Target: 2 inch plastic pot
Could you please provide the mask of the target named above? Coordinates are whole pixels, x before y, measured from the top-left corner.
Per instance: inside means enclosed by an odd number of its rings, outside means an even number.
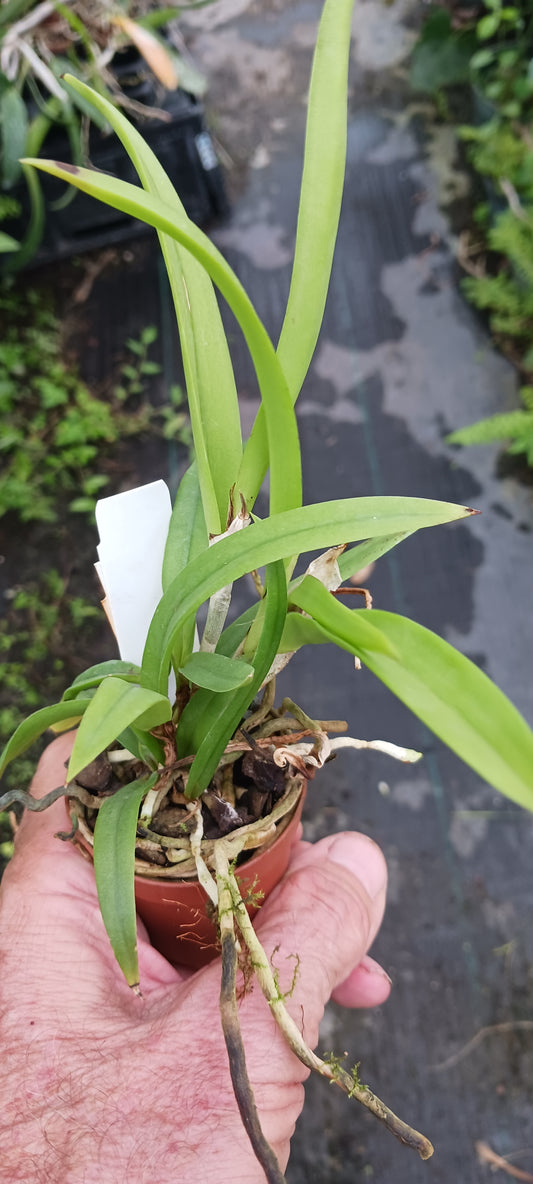
[[[138,913],[147,928],[152,943],[172,964],[197,969],[209,963],[218,953],[216,929],[208,914],[208,897],[197,880],[159,880],[137,875],[135,879],[135,895]],[[249,891],[261,895],[261,903],[265,900],[286,872],[301,816],[305,794],[305,784],[293,813],[281,821],[271,842],[251,856],[235,873],[244,899]],[[249,915],[255,915],[258,906],[247,904]]]
[[[198,969],[212,961],[218,954],[216,927],[209,914],[210,904],[207,895],[196,878],[169,879],[155,878],[149,873],[135,876],[135,896],[137,911],[147,930],[153,946],[174,965]],[[258,904],[245,904],[252,917],[286,872],[289,862],[291,848],[295,841],[306,793],[306,783],[302,777],[301,793],[291,813],[286,814],[277,824],[275,835],[247,859],[235,872],[245,903],[247,893],[252,893]],[[92,846],[88,836],[78,829],[76,841],[86,853],[92,855]]]

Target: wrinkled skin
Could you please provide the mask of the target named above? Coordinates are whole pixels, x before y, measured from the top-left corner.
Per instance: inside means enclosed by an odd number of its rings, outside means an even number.
[[[99,913],[92,868],[71,845],[53,837],[65,825],[62,800],[42,814],[26,815],[17,837],[16,853],[5,874],[0,899],[0,1072],[4,1135],[0,1168],[0,1181],[42,1184],[155,1184],[167,1179],[185,1184],[264,1184],[264,1175],[252,1152],[234,1101],[218,1014],[219,960],[195,974],[175,969],[153,949],[139,925],[140,1000],[129,990],[116,964]],[[312,845],[297,841],[287,875],[261,910],[256,927],[268,955],[274,950],[282,989],[290,987],[296,951],[301,962],[296,987],[286,1005],[313,1047],[324,1007],[330,997],[348,1007],[371,1006],[385,1001],[390,989],[388,977],[366,954],[379,927],[385,903],[386,869],[382,854],[368,837],[344,832]],[[264,1132],[284,1169],[288,1159],[290,1138],[303,1104],[303,1082],[309,1073],[286,1047],[257,985],[239,1004],[249,1072]],[[73,734],[57,738],[43,754],[32,788],[35,797],[62,783]]]

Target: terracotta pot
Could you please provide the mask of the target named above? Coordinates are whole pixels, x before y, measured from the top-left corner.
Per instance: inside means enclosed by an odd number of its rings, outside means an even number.
[[[207,895],[197,879],[159,879],[141,875],[135,875],[135,896],[138,914],[144,923],[154,947],[174,965],[197,969],[209,963],[218,953],[216,929],[207,912],[210,906]],[[287,870],[291,848],[295,841],[306,792],[305,782],[300,797],[292,814],[288,814],[278,823],[275,836],[247,860],[237,871],[237,878],[244,895],[253,888],[254,893],[261,893],[261,903],[265,900]],[[78,830],[76,841],[92,856],[92,846]],[[257,912],[257,907],[246,905],[251,917]]]
[[[207,912],[208,897],[197,880],[158,880],[143,876],[135,876],[135,895],[138,913],[146,926],[153,945],[173,964],[197,969],[209,963],[218,954],[216,929]],[[237,872],[237,879],[245,897],[247,889],[262,893],[263,902],[286,872],[302,811],[305,794],[305,784],[293,814],[282,821],[273,840],[250,858]],[[256,907],[247,905],[251,917],[258,911]]]

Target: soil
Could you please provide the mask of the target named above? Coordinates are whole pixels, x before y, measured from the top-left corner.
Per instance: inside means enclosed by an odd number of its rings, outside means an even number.
[[[238,829],[268,818],[287,792],[294,771],[291,762],[282,767],[273,759],[276,747],[291,745],[291,735],[299,741],[302,731],[295,731],[295,721],[285,717],[280,719],[278,734],[264,737],[262,724],[252,730],[238,729],[227,751],[226,763],[220,766],[208,787],[201,796],[202,830],[203,839],[213,841],[227,836]],[[161,866],[175,866],[175,861],[167,856],[174,844],[157,845],[158,836],[176,840],[176,847],[193,832],[196,824],[194,805],[186,796],[187,772],[193,757],[173,761],[167,726],[167,759],[156,788],[166,791],[156,807],[148,827],[139,823],[137,831],[136,859]],[[102,801],[113,795],[122,787],[150,774],[149,767],[136,760],[116,760],[111,751],[101,754],[78,774],[71,786],[87,791],[94,804],[83,794],[83,803],[71,801],[75,806],[78,817],[82,817],[92,833]],[[294,765],[301,768],[301,758],[295,755]],[[274,713],[266,722],[266,728],[276,717]],[[315,769],[309,768],[306,775],[311,776]]]

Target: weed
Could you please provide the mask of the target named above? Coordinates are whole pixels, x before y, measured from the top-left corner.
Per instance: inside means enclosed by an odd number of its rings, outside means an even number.
[[[187,416],[180,409],[182,397],[178,387],[171,390],[169,405],[155,409],[145,396],[147,383],[160,372],[159,364],[147,356],[158,332],[152,325],[143,329],[138,339],[127,339],[127,355],[105,397],[95,397],[73,368],[64,363],[60,323],[44,297],[35,291],[20,292],[6,284],[0,290],[0,311],[3,327],[0,349],[0,399],[2,474],[0,478],[0,516],[13,511],[22,522],[37,521],[53,523],[63,516],[66,505],[71,513],[93,515],[95,503],[110,479],[101,469],[110,454],[110,447],[123,438],[150,433],[176,439],[188,446],[189,437]]]

